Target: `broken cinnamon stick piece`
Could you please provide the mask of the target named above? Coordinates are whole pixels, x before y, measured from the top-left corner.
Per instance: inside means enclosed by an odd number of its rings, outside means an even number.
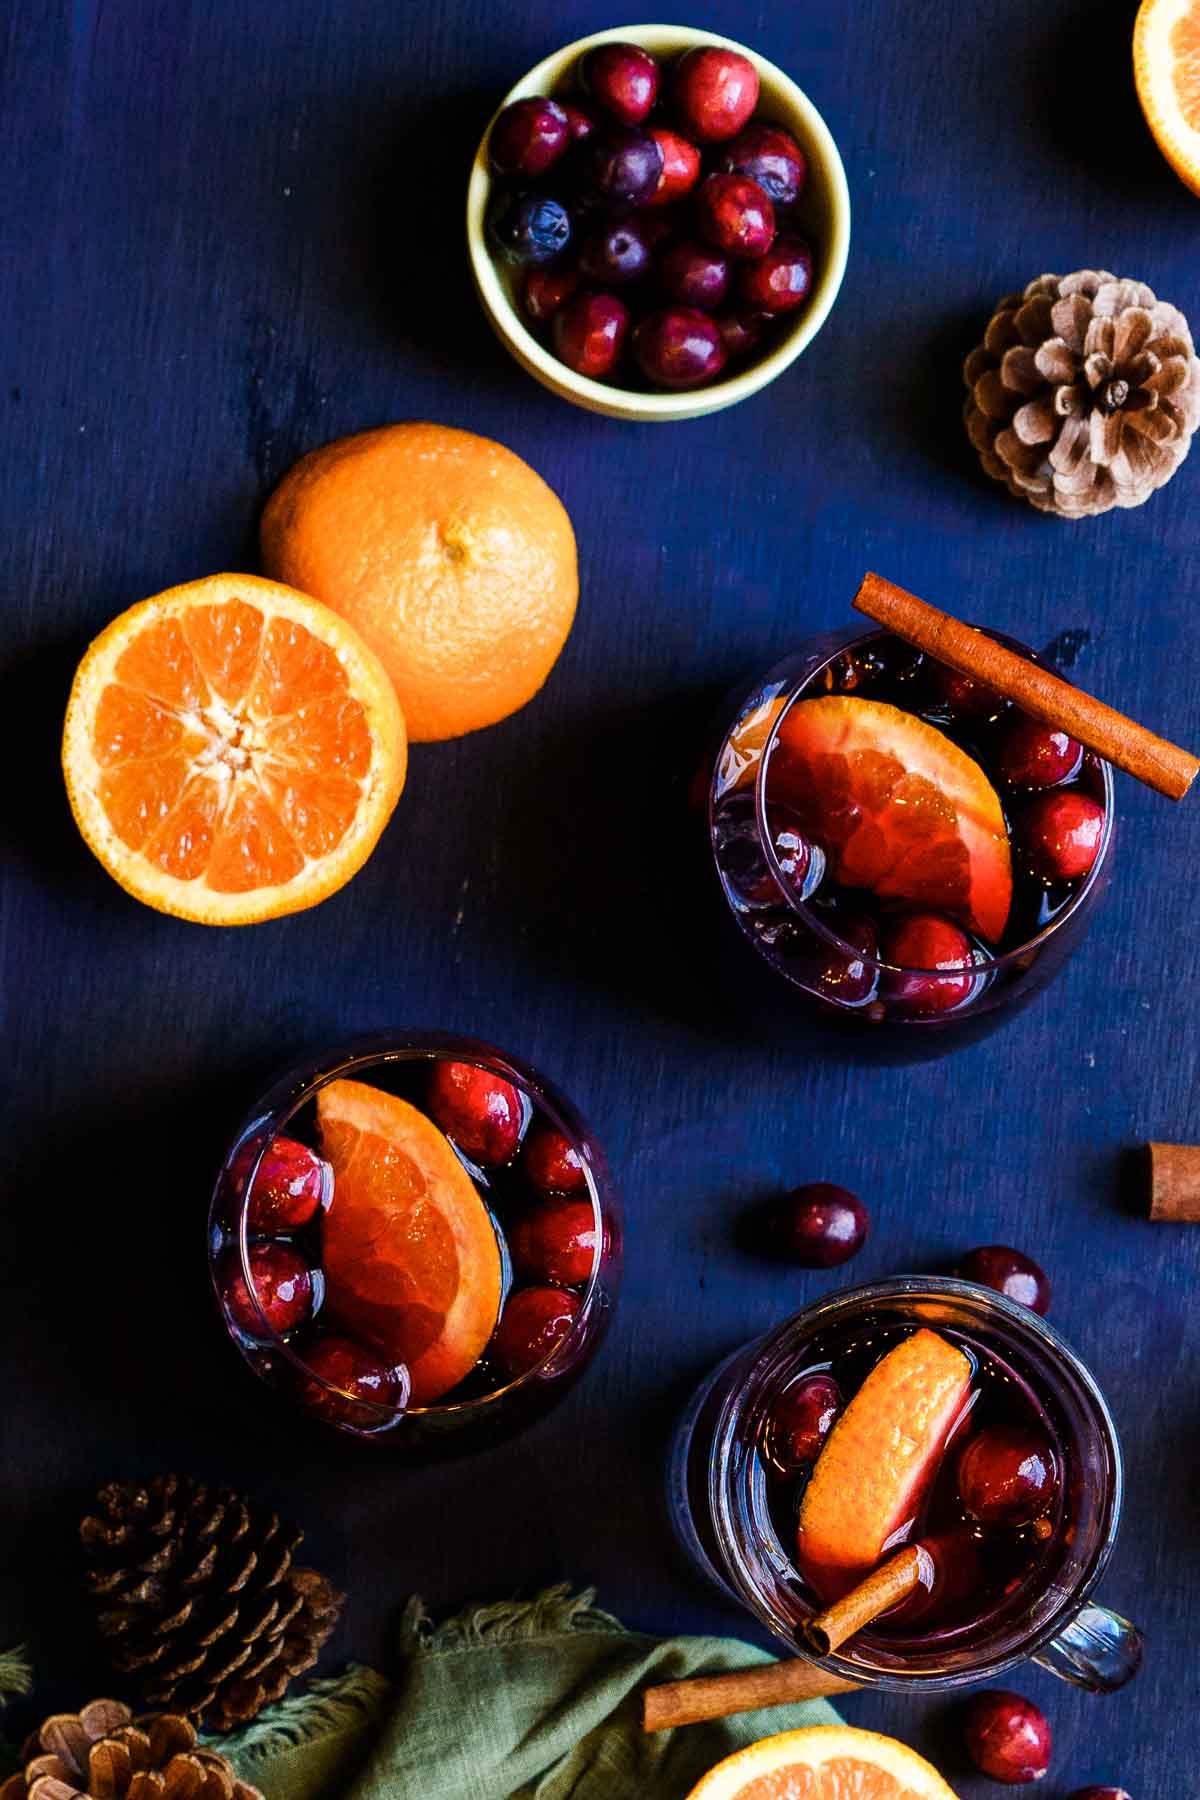
[[[1034,718],[1065,731],[1105,759],[1171,799],[1179,800],[1187,793],[1200,769],[1199,760],[1044,668],[875,574],[867,573],[853,603],[855,608],[945,665],[996,691]]]
[[[810,1619],[804,1627],[805,1636],[815,1653],[822,1657],[829,1655],[932,1578],[932,1563],[929,1554],[917,1544],[906,1548],[883,1564],[836,1603]]]
[[[643,1694],[643,1728],[646,1733],[728,1717],[739,1713],[853,1691],[857,1684],[835,1676],[799,1657],[713,1677],[698,1677],[650,1687]]]
[[[1147,1146],[1149,1165],[1149,1217],[1154,1221],[1171,1223],[1200,1222],[1200,1147],[1151,1142]]]

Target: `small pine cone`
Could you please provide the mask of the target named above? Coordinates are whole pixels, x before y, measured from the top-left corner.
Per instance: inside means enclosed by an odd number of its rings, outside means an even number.
[[[344,1598],[317,1572],[292,1566],[303,1532],[227,1490],[208,1488],[192,1478],[166,1474],[143,1485],[114,1483],[99,1492],[96,1512],[81,1523],[88,1592],[97,1607],[97,1625],[113,1668],[128,1678],[144,1704],[187,1715],[215,1731],[226,1731],[253,1718],[266,1704],[281,1698],[293,1678],[313,1665],[335,1625]]]
[[[963,373],[969,392],[964,411],[967,430],[987,473],[1039,509],[1072,519],[1140,504],[1169,480],[1186,455],[1200,419],[1200,367],[1185,316],[1141,282],[1117,278],[1104,271],[1083,270],[1062,278],[1046,274],[999,302],[981,345],[967,357]]]
[[[240,1781],[229,1763],[217,1753],[197,1747],[195,1726],[181,1715],[161,1714],[136,1718],[120,1701],[95,1700],[76,1714],[52,1715],[27,1741],[22,1752],[23,1769],[0,1786],[0,1800],[170,1800],[264,1800],[258,1789]]]

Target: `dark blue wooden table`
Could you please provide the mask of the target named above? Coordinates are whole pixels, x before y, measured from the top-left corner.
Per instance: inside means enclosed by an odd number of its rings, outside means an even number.
[[[1135,1687],[1114,1699],[1085,1697],[1031,1668],[1019,1684],[1048,1709],[1059,1742],[1049,1794],[1106,1777],[1144,1800],[1182,1800],[1196,1790],[1200,1234],[1132,1217],[1131,1145],[1200,1136],[1193,920],[1200,800],[1172,806],[1122,781],[1119,870],[1087,947],[1050,993],[991,1040],[938,1063],[874,1070],[759,1037],[712,995],[707,960],[685,949],[696,896],[668,853],[669,767],[711,697],[815,628],[841,624],[865,568],[1034,643],[1077,630],[1081,682],[1182,742],[1200,744],[1197,663],[1199,457],[1141,511],[1070,525],[1024,510],[978,474],[960,424],[959,364],[998,296],[1044,270],[1098,265],[1143,278],[1200,320],[1199,207],[1161,163],[1136,112],[1128,66],[1132,5],[1089,0],[1008,0],[1002,9],[825,0],[806,7],[694,0],[686,19],[745,38],[796,76],[825,114],[843,150],[856,209],[850,271],[833,319],[790,375],[744,407],[686,426],[628,427],[573,411],[532,384],[494,343],[473,300],[460,237],[465,169],[497,94],[550,48],[620,17],[598,3],[333,0],[18,0],[3,25],[0,523],[4,541],[5,1093],[3,1639],[30,1641],[45,1702],[79,1702],[100,1685],[74,1600],[73,1522],[98,1481],[174,1465],[246,1486],[308,1524],[313,1553],[351,1592],[339,1652],[387,1664],[400,1601],[417,1588],[434,1608],[568,1578],[640,1628],[740,1629],[677,1565],[658,1509],[663,1448],[674,1409],[705,1366],[829,1284],[748,1259],[734,1243],[738,1210],[776,1185],[830,1177],[862,1192],[877,1222],[854,1278],[942,1266],[980,1240],[1023,1244],[1053,1274],[1053,1315],[1108,1387],[1128,1449],[1131,1500],[1105,1596],[1147,1627],[1148,1661]],[[318,911],[241,932],[213,932],[158,916],[125,899],[78,842],[57,775],[57,735],[70,671],[87,638],[135,598],[220,567],[251,567],[262,498],[296,455],[340,433],[416,416],[495,435],[531,461],[563,496],[578,530],[584,594],[574,635],[544,695],[506,725],[461,742],[417,749],[400,811],[366,871]],[[629,1266],[623,1309],[601,1361],[559,1413],[485,1462],[415,1472],[291,1425],[238,1370],[210,1315],[201,1249],[207,1185],[220,1136],[262,1076],[314,1041],[397,1022],[467,1030],[527,1055],[576,1097],[607,1145],[627,1201]],[[994,1792],[963,1769],[951,1708],[856,1697],[845,1712],[930,1750],[965,1796]]]

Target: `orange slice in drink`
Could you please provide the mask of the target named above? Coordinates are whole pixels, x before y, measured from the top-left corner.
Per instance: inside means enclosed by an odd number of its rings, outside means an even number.
[[[968,1399],[973,1369],[967,1356],[939,1334],[923,1327],[894,1347],[874,1367],[835,1424],[817,1460],[802,1501],[798,1521],[798,1565],[823,1600],[837,1599],[876,1567],[900,1529],[914,1519],[938,1467],[951,1430]]]
[[[686,1800],[957,1800],[953,1792],[929,1763],[896,1739],[839,1724],[796,1730],[761,1739],[717,1764],[691,1791]]]
[[[409,1367],[414,1405],[431,1404],[459,1383],[475,1365],[491,1337],[500,1309],[502,1266],[496,1232],[483,1201],[446,1137],[424,1114],[400,1098],[365,1084],[342,1078],[319,1090],[317,1108],[322,1150],[334,1170],[334,1196],[323,1222],[323,1260],[329,1309],[347,1330]]]
[[[1009,838],[998,796],[982,768],[939,729],[891,704],[847,696],[831,695],[795,703],[781,725],[768,774],[768,793],[797,813],[802,831],[825,850],[834,876],[841,884],[947,913],[994,943],[1003,933],[1011,906],[1012,882]]]
[[[1200,0],[1143,0],[1135,26],[1133,48],[1135,81],[1140,104],[1159,149],[1181,179],[1195,193],[1200,194]]]
[[[406,763],[405,728],[390,681],[375,657],[343,620],[303,594],[256,577],[221,575],[172,589],[127,609],[89,646],[75,677],[64,726],[63,765],[72,811],[87,843],[111,875],[133,896],[162,911],[209,925],[246,924],[310,907],[344,885],[370,855],[403,787]]]

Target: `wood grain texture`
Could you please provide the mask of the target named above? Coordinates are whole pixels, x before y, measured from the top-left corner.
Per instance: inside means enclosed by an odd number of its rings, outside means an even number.
[[[1116,875],[1087,946],[1049,993],[988,1041],[936,1064],[870,1068],[748,1020],[718,987],[671,831],[675,773],[715,696],[814,629],[841,624],[867,567],[1038,646],[1064,633],[1081,681],[1178,743],[1200,742],[1195,531],[1200,454],[1142,509],[1068,525],[1023,509],[979,473],[961,427],[959,365],[998,297],[1040,272],[1106,263],[1200,316],[1196,204],[1159,160],[1137,114],[1128,67],[1132,3],[1014,0],[996,11],[905,0],[689,1],[687,20],[747,39],[800,79],[841,142],[855,202],[854,242],[844,296],[817,342],[788,376],[745,407],[685,426],[625,426],[571,410],[529,382],[494,343],[472,295],[460,236],[465,170],[496,95],[546,51],[615,17],[599,0],[251,5],[228,0],[16,0],[3,19],[0,540],[3,544],[5,1111],[3,1630],[33,1646],[42,1704],[75,1704],[103,1686],[71,1610],[73,1521],[98,1481],[175,1465],[242,1484],[306,1523],[313,1557],[352,1597],[332,1652],[389,1664],[402,1599],[418,1589],[434,1609],[559,1579],[598,1583],[602,1604],[646,1630],[749,1630],[677,1563],[660,1504],[663,1447],[677,1406],[716,1358],[832,1284],[750,1259],[734,1242],[738,1211],[779,1185],[828,1178],[859,1190],[876,1222],[853,1278],[945,1267],[973,1243],[1015,1242],[1054,1279],[1053,1317],[1109,1390],[1128,1454],[1129,1507],[1104,1595],[1148,1630],[1147,1664],[1130,1693],[1094,1700],[1031,1668],[1013,1679],[1051,1714],[1057,1746],[1052,1792],[1118,1780],[1141,1800],[1181,1800],[1197,1758],[1200,1526],[1194,1501],[1200,1404],[1200,1238],[1133,1217],[1125,1174],[1132,1145],[1199,1140],[1194,907],[1200,813],[1122,781]],[[508,724],[458,743],[418,748],[397,817],[364,874],[320,910],[240,932],[203,931],[128,902],[79,845],[56,774],[56,742],[70,672],[82,646],[120,607],[178,580],[252,560],[257,509],[293,457],[334,435],[403,417],[439,419],[499,437],[546,475],[576,520],[584,588],[577,628],[544,695]],[[606,1144],[627,1200],[629,1270],[621,1315],[601,1361],[556,1415],[482,1464],[414,1470],[316,1434],[270,1409],[216,1331],[203,1266],[205,1196],[220,1138],[256,1082],[305,1044],[397,1022],[467,1030],[525,1054],[575,1096]],[[846,1716],[909,1737],[969,1800],[995,1791],[963,1768],[953,1706],[854,1695]]]

